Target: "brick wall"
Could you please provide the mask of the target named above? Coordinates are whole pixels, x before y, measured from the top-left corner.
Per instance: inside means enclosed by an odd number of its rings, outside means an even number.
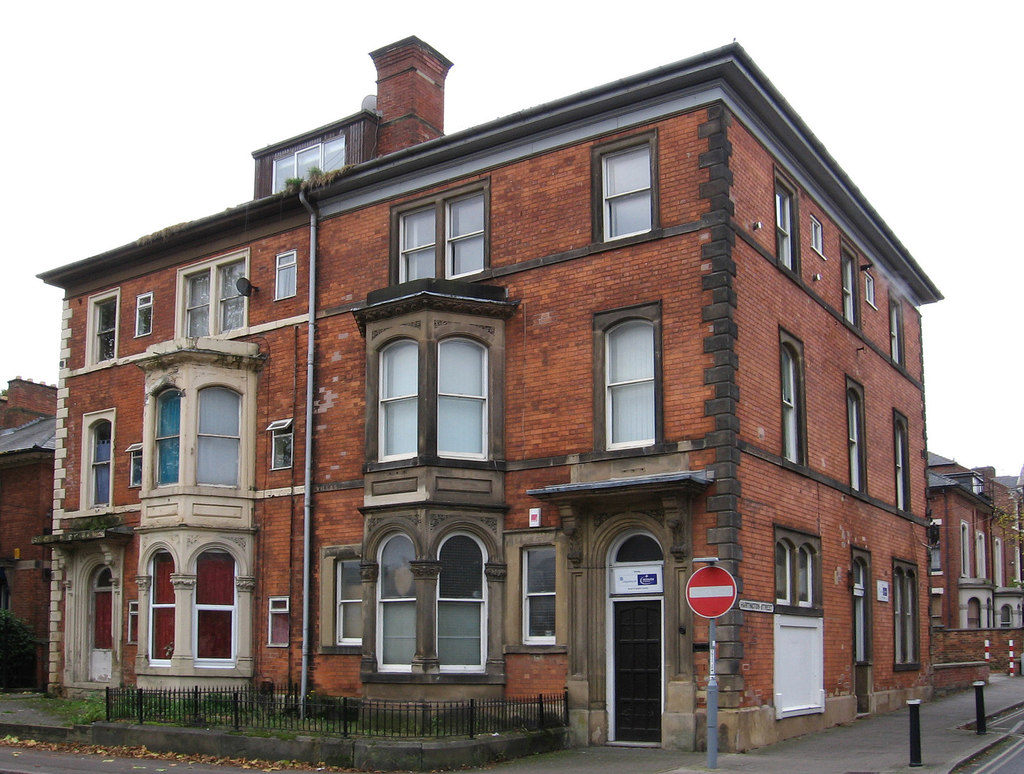
[[[935,664],[981,661],[985,661],[985,640],[990,642],[990,651],[989,667],[992,672],[1005,673],[1009,672],[1009,664],[1010,640],[1014,643],[1013,652],[1019,671],[1020,659],[1024,645],[1024,629],[968,629],[932,630],[932,656]]]
[[[56,387],[19,378],[8,381],[7,393],[5,399],[0,400],[0,428],[13,428],[42,416],[54,416],[56,412]]]

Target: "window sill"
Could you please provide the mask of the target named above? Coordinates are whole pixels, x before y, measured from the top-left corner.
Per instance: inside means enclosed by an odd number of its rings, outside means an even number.
[[[504,684],[506,680],[504,674],[490,674],[483,672],[461,673],[452,673],[448,672],[427,674],[406,672],[373,672],[360,674],[363,683],[388,683],[433,685],[438,684]]]
[[[921,667],[920,663],[916,662],[911,663],[901,664],[894,664],[893,669],[896,672],[916,671],[920,671]]]
[[[321,645],[319,652],[326,655],[360,655],[362,650],[362,644],[354,644],[331,645]]]
[[[551,644],[513,644],[505,646],[504,651],[505,654],[531,654],[535,655],[550,654],[562,654],[567,653],[567,646],[560,644],[555,643]]]
[[[775,602],[775,615],[782,615],[799,616],[819,618],[823,618],[823,609],[820,607],[802,607],[782,604]]]

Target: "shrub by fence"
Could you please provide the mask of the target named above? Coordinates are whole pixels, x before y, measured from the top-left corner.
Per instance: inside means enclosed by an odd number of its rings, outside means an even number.
[[[301,732],[335,736],[365,736],[399,738],[473,737],[477,735],[567,726],[568,722],[568,693],[443,702],[379,700],[310,694],[303,698],[295,691],[268,691],[249,687],[205,688],[196,687],[183,689],[107,688],[106,693],[107,721],[129,721],[140,724],[156,722],[190,726]]]

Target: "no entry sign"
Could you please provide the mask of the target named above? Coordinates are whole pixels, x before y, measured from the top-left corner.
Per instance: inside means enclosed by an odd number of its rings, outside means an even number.
[[[688,580],[685,592],[688,605],[695,614],[707,618],[716,618],[725,614],[735,603],[737,596],[737,589],[735,580],[729,572],[717,566],[706,566],[695,571]]]

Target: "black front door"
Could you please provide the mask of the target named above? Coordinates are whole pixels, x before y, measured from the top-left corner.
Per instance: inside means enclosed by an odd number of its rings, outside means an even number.
[[[614,683],[615,701],[615,741],[661,742],[661,627],[661,602],[654,601],[623,601],[614,603],[615,663]]]

